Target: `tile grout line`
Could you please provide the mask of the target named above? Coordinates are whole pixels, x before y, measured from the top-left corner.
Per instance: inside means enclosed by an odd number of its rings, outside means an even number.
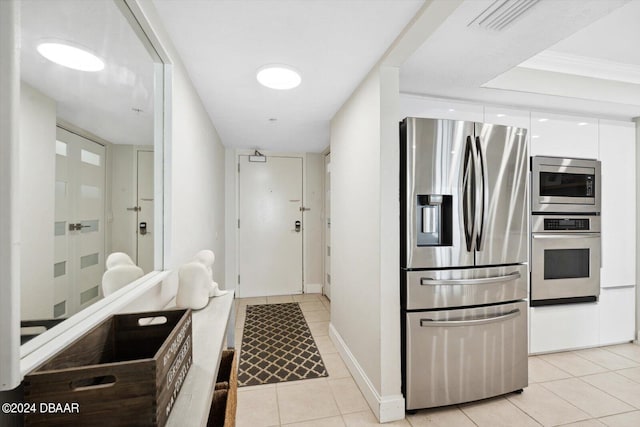
[[[594,387],[599,390],[615,399],[616,399],[636,409],[636,410],[640,410],[640,407],[639,407],[620,398],[611,394],[609,391],[602,388],[594,384],[589,383],[585,381],[584,382]],[[591,374],[593,375],[597,375],[609,373],[620,376],[622,378],[631,381],[636,384],[638,384],[637,382],[630,379],[612,370],[605,373],[595,374]],[[590,376],[592,375],[587,375]]]
[[[548,364],[566,374],[571,378],[575,377],[574,375],[558,366],[555,364],[542,358],[537,355],[533,355],[535,356],[527,356],[530,358],[534,357],[543,362]],[[540,384],[544,382],[554,381],[555,379],[545,381],[535,382],[532,384]],[[546,353],[549,354],[554,354],[552,353]]]
[[[583,383],[593,387],[601,391],[609,396],[614,399],[629,406],[634,407],[634,406],[612,395],[606,391],[599,388],[581,379],[581,377],[573,377],[570,379],[575,379]],[[598,417],[592,415],[574,405],[552,390],[546,387],[542,384],[540,384],[544,389],[553,394],[573,406],[580,411],[590,416],[590,419],[597,419]],[[595,374],[588,374],[591,375],[598,375],[604,373],[597,373]],[[563,381],[568,379],[560,379],[559,381]],[[610,414],[613,415],[618,415],[616,414]],[[608,371],[611,372],[613,371]],[[578,420],[581,421],[583,420]]]
[[[479,426],[464,410],[461,405],[455,405],[462,414],[474,425],[479,427]],[[410,423],[412,422],[409,423],[412,425],[414,425]]]
[[[578,352],[583,350],[577,350],[572,352],[577,356],[587,361],[597,365],[608,371],[615,371],[623,369],[628,369],[636,367],[640,367],[640,363],[634,360],[624,356],[618,354],[608,350],[604,347],[594,347],[593,349],[598,349],[606,351],[614,356],[620,357],[626,360],[635,364],[636,366],[631,367],[627,368],[615,369],[611,369],[597,362],[592,360],[585,357]]]

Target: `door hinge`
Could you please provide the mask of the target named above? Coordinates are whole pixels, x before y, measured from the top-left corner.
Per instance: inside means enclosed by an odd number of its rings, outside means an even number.
[[[238,228],[240,228],[240,219],[238,219]]]
[[[238,174],[240,171],[240,163],[238,163],[237,168]]]
[[[240,284],[240,275],[238,275],[238,284]]]

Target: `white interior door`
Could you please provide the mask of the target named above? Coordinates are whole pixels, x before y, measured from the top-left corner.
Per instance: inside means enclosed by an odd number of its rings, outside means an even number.
[[[105,199],[105,150],[103,146],[58,127],[56,146],[56,184],[54,279],[54,317],[68,316],[77,312],[99,299],[101,280],[104,269],[104,248],[105,244],[104,223]]]
[[[239,297],[250,297],[302,293],[302,255],[303,247],[302,214],[300,209],[303,205],[302,194],[302,158],[268,156],[265,162],[250,162],[248,156],[239,156],[239,276],[238,281]]]
[[[331,227],[331,196],[331,171],[330,154],[326,154],[325,159],[325,217],[324,231],[325,237],[325,244],[324,269],[325,273],[324,280],[324,288],[323,286],[324,293],[328,299],[331,299]]]
[[[154,270],[154,235],[153,231],[154,227],[154,192],[153,179],[154,155],[153,151],[137,151],[137,205],[139,209],[137,213],[137,264],[146,273]]]

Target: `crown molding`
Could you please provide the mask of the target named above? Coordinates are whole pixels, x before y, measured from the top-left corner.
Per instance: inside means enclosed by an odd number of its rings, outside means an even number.
[[[640,84],[640,65],[622,63],[598,58],[588,57],[546,50],[522,63],[518,67],[545,71],[549,71],[615,81],[636,84]]]

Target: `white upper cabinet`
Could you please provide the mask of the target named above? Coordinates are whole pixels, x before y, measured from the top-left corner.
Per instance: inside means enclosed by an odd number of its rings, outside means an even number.
[[[633,285],[636,283],[635,271],[636,257],[635,239],[636,203],[635,144],[635,125],[630,122],[617,122],[600,120],[600,152],[602,183],[602,207],[601,211],[602,219],[602,258],[601,287]]]
[[[410,117],[461,120],[466,121],[482,122],[484,117],[484,109],[483,105],[445,100],[435,99],[413,95],[400,94],[400,115],[399,120]]]
[[[597,119],[574,116],[568,116],[537,112],[531,112],[530,147],[530,155],[535,156],[541,155],[545,156],[598,159],[598,123]]]
[[[486,106],[484,109],[484,122],[488,123],[529,129],[530,125],[530,112],[528,111],[511,109],[498,107]]]

